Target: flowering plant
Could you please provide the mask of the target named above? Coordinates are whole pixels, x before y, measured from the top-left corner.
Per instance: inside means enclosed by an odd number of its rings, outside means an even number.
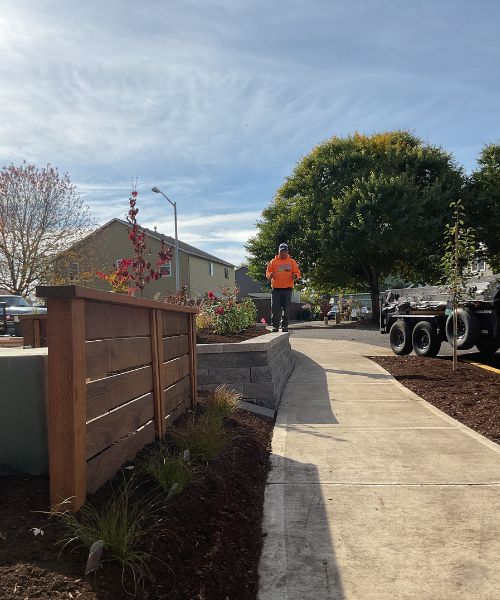
[[[151,252],[146,246],[146,233],[139,225],[136,218],[139,211],[136,205],[138,192],[133,188],[129,201],[129,210],[126,217],[129,224],[128,239],[132,242],[135,258],[121,260],[117,268],[106,274],[99,271],[95,274],[110,284],[113,291],[130,295],[137,291],[142,295],[145,285],[154,280],[158,280],[162,275],[160,267],[172,259],[172,249],[166,246],[162,239],[158,259],[155,266],[145,256],[150,256]]]
[[[163,297],[158,297],[158,299],[166,303],[177,305],[186,306],[196,306],[197,303],[196,300],[189,298],[187,291],[187,284],[178,291],[174,292],[170,292]]]
[[[118,293],[132,295],[137,289],[129,286],[131,278],[128,272],[128,269],[132,261],[131,259],[125,259],[120,262],[118,268],[108,273],[97,271],[96,275],[100,278],[108,282],[111,287],[113,292]]]
[[[200,306],[200,312],[197,318],[197,326],[200,328],[207,328],[218,334],[231,333],[235,333],[243,330],[249,327],[255,323],[257,311],[254,303],[250,298],[246,298],[239,302],[236,301],[237,289],[223,288],[222,295],[217,296],[211,291],[207,293],[207,298],[204,303]]]

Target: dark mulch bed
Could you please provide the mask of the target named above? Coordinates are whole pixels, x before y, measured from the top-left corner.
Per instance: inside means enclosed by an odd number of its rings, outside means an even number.
[[[500,375],[459,360],[457,371],[452,371],[451,357],[433,358],[426,358],[414,356],[405,356],[383,357],[369,357],[382,366],[405,386],[444,412],[493,441],[500,444]],[[495,356],[487,361],[491,364],[496,364],[497,360]],[[467,358],[471,357],[477,360],[477,356],[467,354]]]
[[[153,600],[248,600],[256,598],[258,586],[258,565],[263,541],[261,531],[264,491],[268,468],[272,422],[238,410],[228,423],[234,438],[220,454],[205,467],[200,469],[192,484],[180,495],[170,501],[147,537],[147,544],[155,558],[150,565],[155,579],[140,587],[136,597]],[[81,600],[122,600],[130,597],[122,587],[121,572],[117,567],[105,566],[95,575],[83,576],[87,553],[78,550],[71,554],[66,550],[59,558],[59,548],[55,544],[61,533],[61,528],[36,511],[48,510],[48,482],[46,478],[26,477],[0,479],[0,599],[7,600],[31,599],[46,600],[77,598]],[[46,534],[34,537],[33,527],[41,527]]]
[[[229,343],[236,343],[257,337],[269,333],[269,331],[263,326],[254,326],[242,332],[233,334],[213,334],[210,330],[202,329],[197,329],[197,343],[200,344]]]

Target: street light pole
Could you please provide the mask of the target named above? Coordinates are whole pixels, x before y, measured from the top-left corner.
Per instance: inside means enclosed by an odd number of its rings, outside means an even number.
[[[172,202],[158,187],[152,187],[152,192],[159,193],[173,206],[174,210],[175,234],[175,279],[176,291],[179,292],[180,290],[180,284],[179,263],[178,242],[177,219],[177,213],[176,202]]]

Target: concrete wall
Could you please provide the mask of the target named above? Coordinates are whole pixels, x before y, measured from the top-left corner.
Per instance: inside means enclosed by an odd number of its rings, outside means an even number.
[[[47,348],[27,350],[14,348],[0,350],[0,475],[19,471],[35,475],[42,475],[48,473],[48,453],[46,405]]]
[[[269,408],[276,412],[286,383],[294,369],[294,363],[290,345],[288,333],[271,333],[244,342],[220,344],[201,344],[197,345],[198,355],[198,389],[203,390],[211,390],[224,383],[242,394],[244,400]]]

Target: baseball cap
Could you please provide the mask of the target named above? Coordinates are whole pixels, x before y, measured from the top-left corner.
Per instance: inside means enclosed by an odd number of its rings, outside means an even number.
[[[288,245],[284,243],[281,243],[279,246],[279,251],[288,251]]]

